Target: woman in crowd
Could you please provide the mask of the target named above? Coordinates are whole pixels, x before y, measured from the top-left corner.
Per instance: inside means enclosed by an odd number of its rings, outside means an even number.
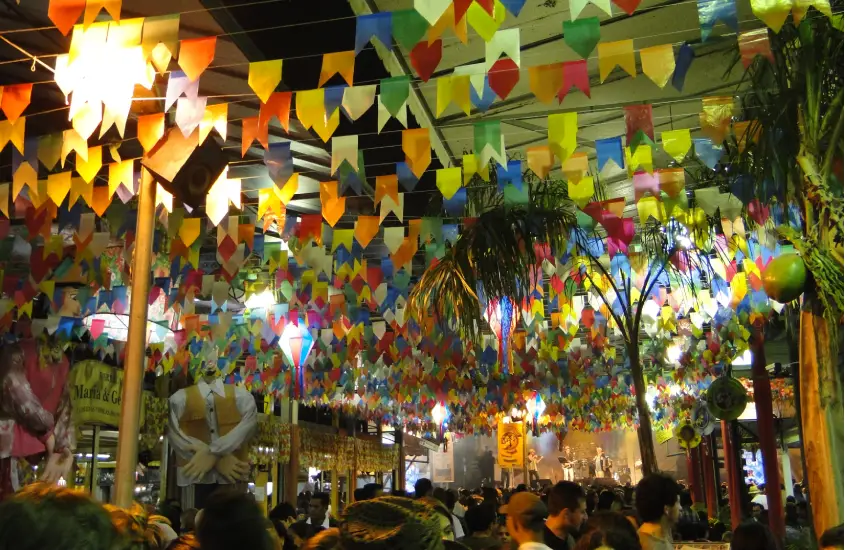
[[[778,547],[772,534],[768,527],[756,521],[748,521],[739,525],[733,532],[731,540],[731,550],[778,550]]]
[[[589,517],[584,533],[575,546],[575,550],[593,550],[604,547],[616,550],[642,550],[636,529],[626,517],[619,513],[607,511],[600,511]]]

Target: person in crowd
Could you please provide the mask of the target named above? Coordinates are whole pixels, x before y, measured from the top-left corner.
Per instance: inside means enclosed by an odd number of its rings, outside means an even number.
[[[819,539],[819,546],[821,550],[841,550],[845,545],[845,526],[841,524],[839,526],[826,530]]]
[[[655,473],[644,477],[638,484],[636,490],[636,509],[643,523],[638,531],[640,540],[643,550],[673,550],[672,531],[678,521],[680,510],[680,492],[678,484],[669,476]]]
[[[115,526],[130,543],[125,550],[163,550],[174,540],[179,537],[169,524],[166,517],[154,515],[147,515],[146,509],[136,502],[130,509],[124,509],[108,504],[103,507],[108,511]]]
[[[444,550],[441,526],[444,522],[440,519],[442,515],[433,507],[421,501],[400,497],[386,496],[380,498],[354,503],[346,508],[339,522],[340,539],[343,550]]]
[[[513,493],[517,493],[524,492],[528,491],[528,487],[525,483],[521,483],[517,485],[518,486],[514,489]]]
[[[604,489],[606,490],[602,490],[598,497],[596,508],[597,511],[610,511],[612,507],[614,500],[614,492],[608,489]]]
[[[272,540],[267,530],[266,519],[254,499],[250,495],[232,490],[214,492],[208,499],[196,526],[196,534],[202,550],[272,550],[273,546]]]
[[[290,525],[287,529],[287,537],[293,542],[293,548],[301,548],[305,541],[309,539],[317,533],[317,532],[322,531],[322,528],[315,529],[310,525],[306,524],[304,519]]]
[[[543,542],[544,538],[545,520],[548,514],[548,510],[537,495],[524,491],[512,495],[507,504],[501,507],[499,512],[507,515],[506,524],[508,532],[517,546],[517,550],[552,550]]]
[[[79,492],[42,483],[37,483],[27,486],[9,499],[0,504],[0,550],[111,550],[125,546],[125,538],[112,523],[109,513],[98,503],[88,496]]]
[[[642,550],[637,531],[627,518],[620,513],[607,511],[601,511],[596,513],[587,520],[585,527],[585,532],[576,545],[574,550],[595,550],[601,548],[609,548],[613,550]]]
[[[196,508],[190,508],[183,511],[180,517],[180,534],[193,533],[195,530],[196,518],[198,511]]]
[[[414,486],[414,498],[418,499],[426,497],[433,497],[434,488],[432,483],[429,479],[425,478],[419,478],[416,482]]]
[[[466,508],[461,501],[461,496],[459,492],[453,489],[449,491],[449,502],[453,503],[451,509],[452,513],[462,521],[462,524],[465,516]]]
[[[416,500],[431,507],[438,515],[443,540],[454,541],[458,538],[455,531],[454,516],[448,510],[444,504],[439,500],[433,497],[425,497]],[[463,536],[463,531],[460,535]]]
[[[733,532],[731,540],[731,550],[778,550],[778,546],[771,532],[767,526],[755,521],[746,521],[739,525]]]
[[[459,518],[452,513],[452,509],[454,508],[454,499],[450,496],[449,492],[442,488],[435,488],[433,495],[434,499],[441,503],[449,515],[452,525],[452,531],[455,537],[451,540],[456,540],[463,537],[465,533],[463,526]]]
[[[467,510],[465,517],[469,535],[459,539],[460,542],[472,550],[499,550],[502,546],[502,541],[495,536],[497,515],[495,507],[488,503],[482,503]]]
[[[199,542],[195,535],[188,533],[190,534],[184,534],[175,539],[168,545],[166,550],[199,550],[200,548]]]
[[[295,522],[297,518],[297,513],[295,508],[289,502],[282,502],[273,508],[267,516],[272,520],[278,520],[286,527]]]
[[[170,526],[176,534],[181,533],[181,520],[182,510],[181,505],[178,500],[173,499],[169,499],[161,504],[158,509],[158,515],[165,517],[168,521]]]
[[[323,529],[337,526],[336,520],[329,515],[330,495],[326,493],[318,492],[313,495],[310,501],[309,506],[308,517],[305,521],[306,524],[314,528],[311,536]]]
[[[689,541],[698,540],[704,537],[706,532],[706,519],[703,524],[697,513],[692,509],[693,501],[689,490],[683,490],[680,495],[680,502],[681,508],[677,525],[676,530],[679,536],[680,540]]]
[[[341,544],[340,532],[338,528],[330,528],[322,531],[304,543],[300,550],[340,550],[343,548]]]
[[[368,500],[379,497],[383,496],[384,490],[384,485],[377,483],[367,483],[361,490],[361,500]]]
[[[482,487],[481,490],[481,494],[483,501],[489,503],[493,505],[494,509],[498,510],[500,504],[501,496],[500,492],[496,488],[490,487]]]
[[[586,493],[587,510],[587,514],[590,515],[595,512],[598,504],[598,494],[595,490],[591,489]]]
[[[582,487],[576,483],[569,481],[562,481],[553,486],[548,494],[548,518],[545,523],[544,538],[545,544],[554,550],[572,550],[576,544],[573,536],[577,535],[586,517],[586,495]]]

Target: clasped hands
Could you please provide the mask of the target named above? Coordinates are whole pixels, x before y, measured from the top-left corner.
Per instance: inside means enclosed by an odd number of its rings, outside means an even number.
[[[57,484],[60,478],[67,478],[72,464],[71,455],[71,451],[66,448],[59,452],[55,452],[55,437],[52,433],[45,443],[48,458],[44,470],[40,476],[40,480],[50,484]]]
[[[214,469],[229,483],[245,480],[250,472],[249,463],[240,460],[230,453],[219,457],[211,452],[208,446],[204,444],[196,444],[191,447],[195,454],[188,463],[183,467],[183,473],[193,479],[198,480],[205,476],[208,472]]]

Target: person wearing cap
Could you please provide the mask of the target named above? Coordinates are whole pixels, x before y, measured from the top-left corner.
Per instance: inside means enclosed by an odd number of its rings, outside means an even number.
[[[386,496],[350,504],[344,511],[339,524],[341,547],[345,550],[444,550],[443,534],[441,528],[440,513],[432,506],[420,501],[401,497]]]
[[[547,508],[538,495],[528,492],[522,492],[512,495],[508,503],[500,508],[499,513],[507,515],[506,526],[514,542],[518,545],[518,550],[552,550],[544,542],[544,533]]]

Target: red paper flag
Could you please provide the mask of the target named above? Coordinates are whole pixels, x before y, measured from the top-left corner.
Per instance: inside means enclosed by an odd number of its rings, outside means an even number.
[[[0,107],[10,122],[14,124],[30,103],[33,83],[24,84],[10,85],[2,88],[2,99],[0,103]]]
[[[652,105],[648,104],[643,104],[639,105],[633,105],[624,107],[624,114],[626,125],[626,137],[628,146],[633,149],[640,141],[636,136],[641,132],[650,139],[653,144],[654,140],[654,131],[652,115]]]
[[[430,44],[425,40],[418,43],[410,52],[410,60],[412,65],[421,79],[425,82],[427,82],[440,62],[442,57],[442,40],[439,39]]]
[[[190,81],[196,81],[199,77],[210,64],[215,55],[216,41],[216,36],[207,37],[181,40],[180,45],[178,63]]]
[[[503,58],[498,60],[493,64],[488,72],[488,82],[490,87],[500,99],[505,100],[518,82],[520,77],[520,70],[517,64],[511,58]]]
[[[557,97],[561,103],[573,86],[583,92],[588,97],[590,97],[590,90],[589,77],[586,60],[577,60],[579,61],[563,62],[563,83]]]
[[[637,8],[641,2],[641,0],[613,0],[614,5],[615,4],[629,15],[633,15],[634,12]]]
[[[48,17],[56,26],[61,33],[66,36],[83,13],[86,5],[86,0],[50,0],[48,11]]]

